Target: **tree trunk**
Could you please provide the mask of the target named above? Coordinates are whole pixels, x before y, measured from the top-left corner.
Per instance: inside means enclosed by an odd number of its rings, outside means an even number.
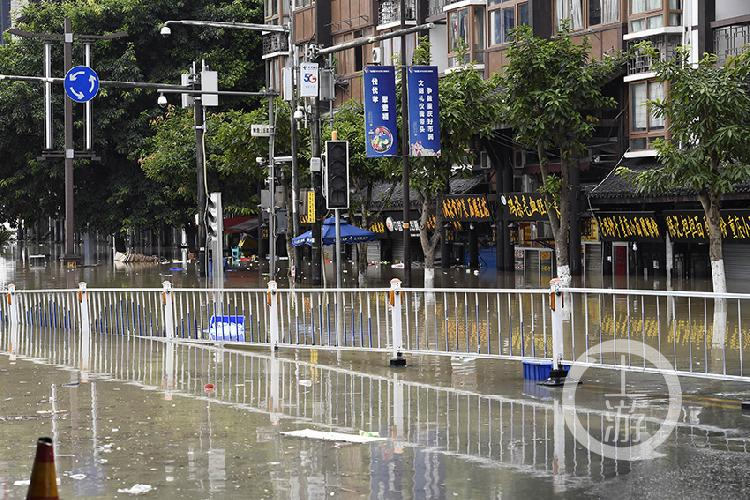
[[[434,264],[435,250],[440,240],[440,233],[439,228],[442,224],[442,212],[438,210],[435,216],[435,229],[431,237],[426,226],[429,219],[435,206],[435,200],[427,196],[422,196],[422,208],[420,216],[420,242],[424,255],[424,288],[434,288]]]
[[[564,287],[570,284],[569,248],[569,237],[568,232],[570,224],[569,217],[569,177],[568,166],[565,160],[561,160],[561,167],[562,172],[558,207],[555,207],[554,202],[549,195],[544,197],[555,244],[555,250],[557,269],[557,277],[561,279]],[[540,171],[545,184],[549,175],[548,168],[548,161],[543,146],[539,144],[538,151],[540,163]]]
[[[706,194],[698,196],[704,209],[709,235],[709,254],[711,265],[713,293],[726,293],[727,289],[723,257],[720,209],[720,198],[716,195]],[[722,348],[725,343],[727,324],[727,299],[717,298],[714,303],[712,346]]]
[[[367,258],[367,243],[358,243],[356,249],[357,247],[357,264],[358,284],[361,288],[366,287],[367,283],[367,275],[366,277],[368,263]]]
[[[557,276],[561,279],[563,286],[569,286],[571,279],[569,256],[570,244],[570,200],[571,196],[570,183],[570,164],[563,158],[561,161],[561,173],[560,198],[559,208],[560,212],[558,234],[555,238],[557,270]]]

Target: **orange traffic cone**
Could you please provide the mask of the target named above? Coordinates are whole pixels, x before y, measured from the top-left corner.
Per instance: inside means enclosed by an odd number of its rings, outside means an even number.
[[[38,438],[36,455],[32,470],[29,489],[27,495],[27,500],[59,500],[57,485],[57,480],[54,459],[53,440],[48,437]]]

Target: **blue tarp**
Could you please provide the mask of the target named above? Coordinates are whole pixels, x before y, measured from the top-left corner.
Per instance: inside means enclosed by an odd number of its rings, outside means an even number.
[[[342,219],[340,224],[341,238],[342,244],[353,244],[376,240],[377,234],[367,230],[359,228],[350,224],[346,221]],[[330,217],[324,220],[322,229],[323,245],[328,246],[335,244],[335,217]],[[312,246],[313,240],[311,231],[308,231],[292,239],[293,246],[300,246],[305,245]]]

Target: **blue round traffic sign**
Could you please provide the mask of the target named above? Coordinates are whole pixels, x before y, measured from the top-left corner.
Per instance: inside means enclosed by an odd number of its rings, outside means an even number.
[[[94,98],[97,94],[99,89],[99,79],[97,74],[92,68],[85,66],[75,66],[66,74],[64,83],[65,91],[69,98],[76,102],[83,103],[87,102]]]

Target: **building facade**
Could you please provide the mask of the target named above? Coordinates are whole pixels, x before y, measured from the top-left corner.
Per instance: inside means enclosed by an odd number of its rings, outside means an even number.
[[[408,0],[402,17],[400,0],[265,0],[266,23],[294,23],[292,40],[301,61],[308,43],[330,46],[364,36],[379,35],[400,28],[403,17],[407,26],[429,22],[435,24],[429,31],[432,62],[442,75],[470,62],[486,76],[502,71],[506,63],[510,30],[527,23],[538,37],[553,37],[565,19],[570,23],[576,38],[588,38],[593,58],[624,50],[643,40],[650,40],[662,58],[670,57],[679,45],[690,45],[693,63],[705,52],[716,52],[720,64],[740,52],[750,43],[750,3],[745,0]],[[581,245],[571,251],[589,286],[654,286],[654,276],[660,283],[708,277],[708,247],[706,234],[694,229],[687,238],[681,224],[702,224],[700,206],[691,195],[644,198],[612,171],[621,164],[636,170],[659,167],[653,141],[669,136],[669,125],[648,111],[647,101],[664,97],[668,89],[657,79],[648,56],[634,56],[623,71],[605,86],[604,93],[615,98],[618,106],[602,116],[585,158],[580,159],[580,194],[573,209],[578,214]],[[481,180],[466,195],[482,194],[492,209],[492,221],[460,221],[441,252],[444,264],[476,261],[483,247],[495,253],[491,260],[500,269],[517,272],[528,285],[543,285],[555,272],[549,224],[538,208],[539,167],[533,153],[514,145],[512,130],[500,130],[496,141],[478,144],[476,177]],[[397,62],[402,49],[399,37],[342,51],[328,61],[335,67],[336,83],[335,104],[363,97],[362,72],[365,65]],[[727,227],[741,226],[725,247],[728,276],[750,277],[750,235],[743,232],[750,215],[742,211],[750,202],[750,187],[726,197]],[[279,88],[283,66],[287,64],[288,42],[284,35],[270,34],[265,36],[263,55],[270,67],[273,88]],[[409,61],[418,36],[409,35],[405,46]],[[392,248],[388,257],[398,262],[398,252]],[[687,221],[674,218],[687,214],[693,217]],[[473,252],[471,258],[459,256]]]

